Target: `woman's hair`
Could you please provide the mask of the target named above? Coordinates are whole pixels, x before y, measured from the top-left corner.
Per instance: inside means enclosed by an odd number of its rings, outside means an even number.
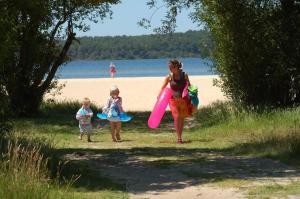
[[[176,67],[179,67],[177,68],[182,69],[183,66],[181,62],[180,62],[176,59],[171,59],[173,60],[169,60],[169,63]]]

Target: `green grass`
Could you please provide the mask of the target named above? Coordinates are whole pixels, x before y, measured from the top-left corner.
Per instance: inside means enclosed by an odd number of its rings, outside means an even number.
[[[1,155],[0,166],[1,173],[0,174],[0,198],[48,198],[52,199],[59,198],[74,198],[73,194],[68,192],[71,180],[63,184],[61,184],[56,176],[51,174],[51,167],[54,160],[50,160],[51,147],[49,143],[37,139],[33,140],[13,138],[13,137],[3,136],[0,140]],[[46,153],[48,157],[45,156]]]
[[[239,188],[250,185],[252,182],[253,184],[253,180],[243,179],[235,178],[231,176],[227,173],[214,172],[188,171],[182,171],[183,174],[189,177],[199,179],[208,183],[213,186],[216,186],[224,188],[229,188],[233,187],[235,188]]]
[[[300,193],[300,181],[299,181],[284,185],[276,184],[260,186],[252,189],[249,192],[249,198],[263,198],[280,197],[285,197],[289,195],[299,195]]]
[[[208,148],[225,149],[235,154],[242,154],[266,156],[277,158],[296,157],[300,154],[300,108],[266,110],[259,112],[254,111],[238,110],[231,104],[218,103],[216,104],[205,108],[198,113],[197,116],[199,123],[198,129],[195,128],[193,132],[197,132],[201,133],[201,138],[209,140],[213,139],[214,141],[208,143]],[[220,143],[217,145],[214,143],[216,142]],[[195,140],[197,135],[195,134]]]
[[[214,168],[225,171],[230,167],[230,162],[218,154],[223,153],[233,156],[237,155],[249,158],[262,157],[269,157],[280,160],[292,165],[300,166],[299,158],[300,150],[300,108],[282,109],[256,111],[252,109],[246,109],[227,103],[217,103],[199,110],[196,115],[193,127],[184,130],[184,140],[190,140],[190,143],[181,145],[176,144],[176,136],[172,128],[173,122],[170,112],[166,113],[159,128],[154,130],[147,127],[148,112],[134,112],[130,113],[134,118],[130,123],[123,123],[121,135],[124,142],[116,143],[111,142],[109,125],[104,126],[104,128],[95,130],[92,136],[92,143],[77,139],[79,132],[75,115],[80,106],[79,102],[66,102],[64,103],[51,103],[43,104],[41,115],[36,118],[28,118],[18,119],[13,122],[14,128],[14,136],[21,140],[51,140],[51,147],[45,147],[44,153],[63,159],[65,154],[70,154],[82,151],[100,154],[106,157],[105,163],[114,165],[118,163],[119,156],[125,159],[135,157],[141,160],[145,164],[160,169],[166,170],[175,165],[184,167],[191,164]],[[62,195],[68,198],[129,198],[128,193],[124,184],[106,177],[92,165],[93,161],[79,159],[68,162],[61,170],[61,178],[67,181],[66,185],[54,184],[53,180],[43,181],[46,176],[40,178],[41,187],[46,186],[49,194],[53,192],[53,197],[58,198]],[[202,179],[207,183],[222,187],[237,187],[246,186],[253,182],[243,177],[238,177],[233,173],[227,172],[207,172],[196,170],[182,170],[182,173],[192,179]],[[249,194],[254,197],[262,193],[267,197],[273,194],[265,190],[270,189],[266,186],[251,190]],[[245,172],[246,176],[258,176],[259,172],[252,168],[241,165],[237,169],[241,172]],[[281,195],[293,193],[300,194],[292,191],[298,186],[296,182],[294,185],[288,185],[283,188],[288,191],[277,193]],[[2,187],[1,183],[10,178],[10,176],[0,177],[0,187]],[[99,108],[93,106],[94,114],[101,112]],[[74,183],[70,183],[74,176],[81,175]],[[68,186],[68,195],[63,194],[65,189],[61,186]],[[1,188],[4,194],[8,189]],[[98,121],[93,119],[94,126]],[[40,198],[33,195],[29,198]],[[20,183],[27,180],[20,179]],[[18,185],[15,189],[22,189]],[[56,166],[55,162],[52,167]]]

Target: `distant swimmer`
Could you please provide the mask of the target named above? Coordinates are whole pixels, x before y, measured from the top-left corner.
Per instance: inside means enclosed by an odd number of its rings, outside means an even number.
[[[110,66],[110,72],[111,78],[115,78],[114,77],[116,73],[116,67],[111,61]]]

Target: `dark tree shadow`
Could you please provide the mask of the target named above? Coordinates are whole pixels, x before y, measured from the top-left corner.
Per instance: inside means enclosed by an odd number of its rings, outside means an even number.
[[[232,156],[222,150],[198,149],[194,148],[192,149],[169,147],[160,147],[158,148],[144,147],[139,148],[125,149],[60,149],[56,151],[60,156],[71,161],[71,167],[76,168],[86,168],[94,172],[101,172],[101,177],[106,176],[105,181],[106,179],[109,183],[105,185],[112,185],[113,188],[120,190],[127,189],[134,193],[141,193],[149,191],[165,191],[175,189],[181,189],[189,186],[205,184],[209,182],[222,181],[228,179],[234,179],[253,180],[269,178],[294,177],[299,177],[300,173],[294,168],[277,161],[271,159],[239,156]],[[81,174],[84,179],[73,185],[77,187],[82,187],[89,190],[95,190],[109,187],[101,185],[101,181],[95,181],[91,184],[87,180],[89,176],[86,171],[77,170],[77,174]],[[113,182],[118,182],[120,185],[113,185]]]

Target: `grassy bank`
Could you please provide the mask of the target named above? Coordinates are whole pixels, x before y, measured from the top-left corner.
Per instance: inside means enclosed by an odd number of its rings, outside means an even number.
[[[69,187],[72,183],[72,179],[62,182],[64,181],[59,180],[60,175],[59,171],[60,163],[56,161],[55,157],[53,157],[53,149],[50,143],[44,140],[38,139],[18,138],[13,135],[6,135],[0,138],[0,149],[1,153],[0,168],[0,198],[11,198],[15,199],[20,198],[46,198],[53,199],[69,197],[70,198],[75,198],[73,194],[69,192]]]
[[[20,167],[31,171],[19,169],[17,173],[14,166],[10,166],[9,155],[4,155],[1,163],[3,168],[7,168],[0,177],[0,187],[3,198],[18,198],[19,195],[4,195],[14,190],[20,195],[28,190],[31,198],[39,198],[46,193],[47,198],[129,198],[127,185],[122,181],[110,179],[99,168],[105,165],[116,165],[133,157],[140,159],[149,166],[161,169],[168,169],[172,165],[186,165],[190,164],[211,166],[224,168],[224,165],[228,164],[227,160],[220,159],[218,153],[224,153],[233,156],[254,157],[270,157],[293,165],[300,166],[299,160],[300,150],[300,108],[282,109],[257,111],[234,106],[229,103],[216,103],[200,109],[193,120],[189,120],[184,131],[184,140],[189,141],[187,144],[179,145],[175,143],[176,139],[174,132],[171,114],[167,112],[159,128],[154,130],[147,127],[148,112],[138,112],[130,113],[134,118],[130,123],[123,123],[122,136],[123,142],[115,144],[111,142],[109,125],[102,121],[103,129],[94,129],[93,142],[89,143],[84,140],[78,140],[78,124],[75,118],[75,114],[80,106],[78,102],[57,103],[44,103],[40,116],[36,118],[24,118],[13,121],[14,129],[13,135],[20,140],[27,140],[26,143],[35,143],[23,154],[40,154],[30,159],[31,163],[22,164],[23,158],[16,158],[18,161],[12,165],[32,165]],[[225,169],[221,172],[182,171],[182,174],[195,179],[202,178],[208,183],[213,183],[217,186],[234,187],[244,185],[249,183],[248,179],[236,177]],[[263,193],[266,197],[272,194],[267,191],[272,189],[275,194],[274,188],[278,191],[278,195],[283,196],[290,194],[300,194],[295,187],[299,187],[299,181],[294,184],[261,186],[255,187],[249,191],[249,196],[254,197]],[[249,176],[255,175],[259,176],[254,169],[242,165],[238,168]],[[57,158],[67,161],[65,165],[56,169],[58,162]],[[39,184],[40,191],[31,191],[30,184]],[[2,151],[16,151],[17,143],[11,150],[6,143],[6,149],[2,146]],[[27,175],[19,175],[19,171],[23,173],[34,171],[41,171],[37,174]],[[60,174],[53,177],[52,172],[59,170]],[[98,124],[99,120],[93,119],[94,127]],[[101,111],[96,107],[92,107],[95,113]],[[97,155],[101,156],[101,161],[97,161]],[[45,139],[52,141],[49,145]],[[210,154],[210,156],[200,155],[196,154]],[[6,180],[12,182],[5,185]],[[12,158],[19,157],[19,153]],[[18,186],[23,183],[26,186]]]
[[[284,159],[297,158],[300,154],[300,109],[299,107],[287,109],[271,109],[261,110],[247,109],[234,106],[229,103],[216,103],[209,107],[203,108],[197,115],[197,120],[199,123],[199,129],[194,129],[195,132],[201,132],[201,137],[205,139],[213,139],[220,144],[213,144],[208,147],[223,149],[234,154],[271,157],[279,159]]]

